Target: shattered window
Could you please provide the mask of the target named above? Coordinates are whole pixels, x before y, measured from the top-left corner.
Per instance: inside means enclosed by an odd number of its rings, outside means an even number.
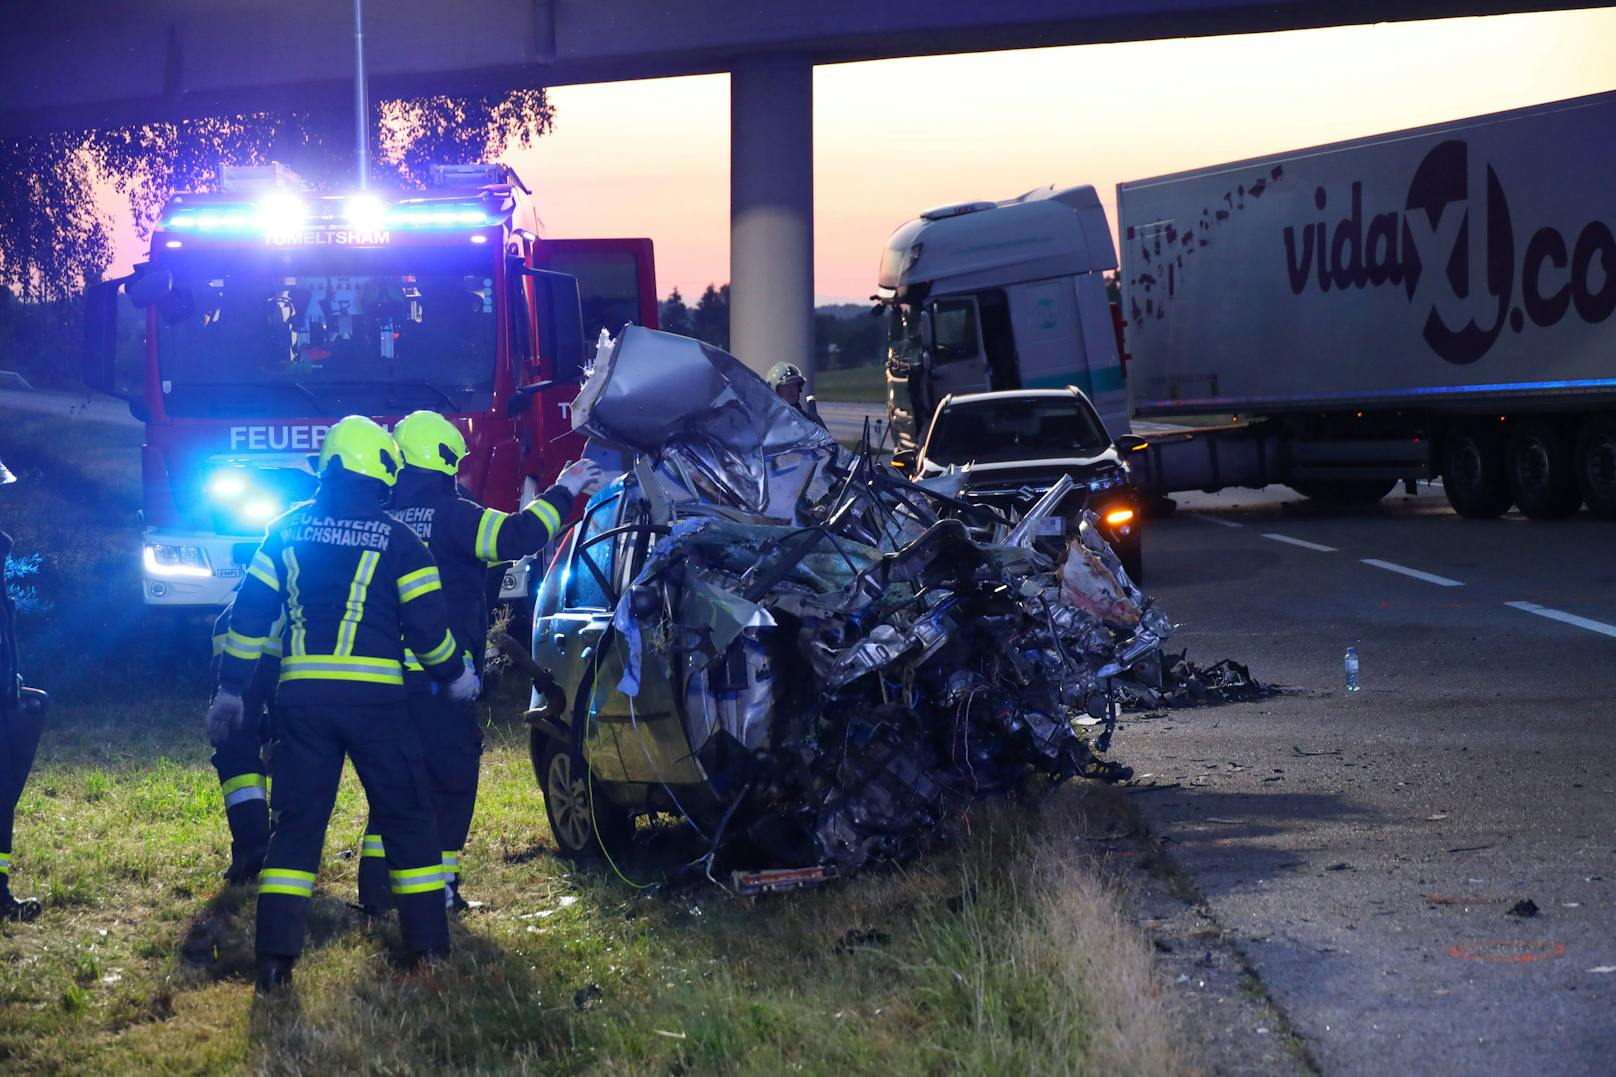
[[[587,549],[582,549],[586,542],[615,525],[619,498],[614,496],[591,507],[585,520],[568,577],[565,604],[567,608],[582,609],[610,609],[611,602],[595,573],[583,561],[588,558],[600,571],[600,576],[608,580],[612,579],[612,552],[617,543],[609,541],[599,543]]]
[[[941,465],[1096,454],[1106,449],[1110,441],[1091,406],[1074,396],[996,399],[951,406],[937,416],[926,448],[926,458]]]

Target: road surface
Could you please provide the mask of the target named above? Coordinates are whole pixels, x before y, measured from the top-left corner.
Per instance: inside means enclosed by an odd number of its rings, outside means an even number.
[[[1610,556],[1616,525],[1581,516],[1562,523],[1460,520],[1435,490],[1390,497],[1377,508],[1330,511],[1274,487],[1270,491],[1181,496],[1179,514],[1148,526],[1145,549],[1147,585],[1181,629],[1171,646],[1205,662],[1231,656],[1292,693],[1269,700],[1126,722],[1115,756],[1177,787],[1131,798],[1249,959],[1326,1074],[1609,1074],[1616,1068],[1616,560]],[[1343,691],[1343,650],[1352,644],[1361,656],[1361,692]],[[1532,917],[1509,912],[1524,899],[1537,907]]]

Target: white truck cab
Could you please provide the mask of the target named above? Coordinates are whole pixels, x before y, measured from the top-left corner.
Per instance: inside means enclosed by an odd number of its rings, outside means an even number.
[[[1093,186],[1041,188],[1005,202],[967,202],[930,210],[893,232],[881,261],[878,296],[889,310],[888,416],[901,448],[921,442],[937,402],[949,394],[1073,386],[1088,394],[1113,438],[1129,432],[1128,405],[1116,332],[1103,273],[1118,266],[1112,234]]]

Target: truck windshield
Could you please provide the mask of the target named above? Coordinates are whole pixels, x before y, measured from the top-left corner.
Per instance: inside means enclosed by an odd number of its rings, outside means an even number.
[[[162,264],[174,274],[174,291],[159,304],[157,351],[166,411],[177,417],[385,414],[424,408],[461,412],[486,410],[491,404],[496,365],[495,266],[487,251],[416,251],[210,253],[168,259]]]
[[[1022,397],[952,404],[936,416],[925,452],[927,460],[942,465],[1090,456],[1103,452],[1111,443],[1091,405],[1080,399],[1065,397]]]

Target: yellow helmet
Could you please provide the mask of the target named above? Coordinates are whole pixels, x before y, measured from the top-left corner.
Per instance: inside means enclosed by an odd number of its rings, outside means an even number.
[[[328,430],[318,458],[318,471],[323,477],[333,465],[352,474],[379,480],[389,488],[395,484],[401,465],[399,449],[393,439],[384,428],[369,418],[353,415],[340,420]]]
[[[421,409],[405,417],[394,429],[394,437],[403,456],[404,463],[410,466],[441,472],[452,476],[456,474],[460,462],[469,452],[463,435],[453,423],[436,412]]]

